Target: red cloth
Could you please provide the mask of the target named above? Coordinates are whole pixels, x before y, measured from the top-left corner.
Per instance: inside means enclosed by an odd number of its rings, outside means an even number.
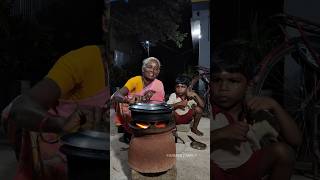
[[[67,166],[66,162],[62,160],[57,162],[50,160],[56,157],[66,158],[58,151],[61,145],[60,143],[49,144],[45,142],[40,140],[39,144],[41,153],[40,154],[42,161],[46,161],[44,164],[44,169],[45,173],[44,177],[39,177],[39,173],[33,171],[33,160],[32,145],[29,133],[25,132],[23,135],[23,139],[18,166],[17,172],[13,180],[67,180]],[[55,109],[57,109],[58,114],[64,117],[68,117],[79,105],[85,107],[98,107],[102,108],[107,99],[109,99],[109,91],[105,88],[99,92],[94,96],[84,99],[77,101],[77,103],[71,100],[67,101],[60,101],[59,106]],[[42,133],[45,139],[50,140],[56,139],[57,134],[51,133]],[[49,113],[54,113],[54,111],[50,109]]]
[[[20,157],[17,169],[16,175],[14,176],[14,180],[62,180],[66,180],[67,178],[66,168],[64,163],[61,163],[51,164],[51,166],[46,166],[46,173],[44,176],[38,173],[35,173],[33,168],[34,166],[33,164],[32,147],[30,146],[31,142],[30,136],[29,132],[25,131],[24,132],[21,149],[20,153]]]
[[[228,113],[224,111],[220,108],[214,105],[212,107],[213,119],[215,119],[215,116],[220,113],[224,114],[229,122],[229,124],[233,123],[234,121],[233,117]]]
[[[129,104],[125,103],[118,103],[116,107],[116,112],[115,119],[113,120],[118,120],[114,122],[118,124],[118,125],[122,125],[124,129],[126,132],[131,134],[132,132],[131,128],[129,127],[129,123],[131,120],[131,111],[129,109]]]
[[[30,146],[31,142],[30,137],[29,139],[29,134],[28,132],[24,132],[21,149],[20,153],[20,157],[18,165],[17,172],[14,178],[14,180],[32,180],[33,178],[33,166],[32,151],[32,147]]]
[[[263,150],[259,150],[254,152],[248,161],[237,168],[235,168],[224,170],[219,167],[211,160],[211,179],[214,180],[260,180],[263,178],[258,174],[257,167],[261,162],[261,160],[263,156]]]
[[[177,125],[182,124],[188,124],[192,121],[193,117],[193,112],[195,112],[191,109],[188,109],[190,110],[186,113],[188,114],[183,115],[179,115],[176,113],[174,113],[176,122]]]

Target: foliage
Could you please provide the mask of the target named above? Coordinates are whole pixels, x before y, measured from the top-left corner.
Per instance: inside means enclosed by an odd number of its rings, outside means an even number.
[[[154,43],[160,41],[164,42],[170,40],[174,42],[178,47],[182,47],[183,40],[186,38],[187,34],[179,31],[179,24],[182,20],[182,12],[185,8],[189,6],[190,1],[186,0],[132,0],[127,3],[121,2],[115,3],[113,7],[111,7],[111,25],[115,30],[115,37],[126,39],[134,36],[140,41],[144,41],[148,40]]]

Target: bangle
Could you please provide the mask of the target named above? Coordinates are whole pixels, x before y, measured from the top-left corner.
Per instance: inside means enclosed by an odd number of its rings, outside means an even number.
[[[52,144],[59,142],[59,138],[58,138],[54,140],[46,140],[43,135],[43,131],[42,130],[44,125],[47,121],[49,119],[50,115],[51,114],[47,113],[40,123],[39,126],[39,135],[42,141],[43,141],[47,143]]]
[[[46,113],[46,114],[42,120],[41,121],[38,127],[39,131],[42,132],[43,127],[45,123],[46,123],[49,118],[49,113]]]

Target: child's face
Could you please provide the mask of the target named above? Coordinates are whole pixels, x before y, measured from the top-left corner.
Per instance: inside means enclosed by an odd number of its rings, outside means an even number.
[[[246,78],[243,74],[239,73],[231,73],[224,71],[223,72],[214,74],[212,84],[213,100],[215,104],[224,109],[229,109],[242,102],[247,90],[248,84],[248,82]]]
[[[187,87],[188,89],[187,85],[182,84],[178,84],[175,86],[176,94],[180,96],[188,94],[187,93]]]

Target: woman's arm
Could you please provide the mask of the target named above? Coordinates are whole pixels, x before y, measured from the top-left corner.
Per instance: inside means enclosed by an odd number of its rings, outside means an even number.
[[[47,77],[38,83],[25,94],[22,94],[17,100],[13,102],[10,112],[10,116],[15,122],[16,120],[17,125],[21,127],[29,130],[38,131],[40,126],[42,126],[42,130],[46,132],[62,132],[66,119],[61,117],[57,116],[48,115],[47,113],[50,107],[53,107],[58,100],[60,96],[60,89],[58,85],[52,80]],[[45,123],[41,124],[47,115],[48,117]]]
[[[128,88],[124,86],[125,87],[123,87],[114,93],[111,98],[112,100],[112,101],[120,103],[129,103],[129,99],[125,97],[127,96],[129,92]]]

